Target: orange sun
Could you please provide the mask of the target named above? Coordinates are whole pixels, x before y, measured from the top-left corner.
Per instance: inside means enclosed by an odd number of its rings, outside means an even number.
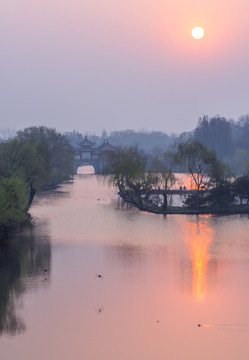
[[[198,40],[203,38],[204,34],[204,32],[203,28],[198,26],[199,27],[194,27],[192,30],[192,36],[193,38]]]

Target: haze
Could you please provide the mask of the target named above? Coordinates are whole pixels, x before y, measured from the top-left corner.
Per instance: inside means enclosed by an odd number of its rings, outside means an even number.
[[[248,43],[249,35],[249,25],[248,21],[249,5],[248,0],[208,0],[197,1],[129,0],[124,1],[112,0],[45,0],[41,1],[23,0],[9,0],[1,3],[0,24],[1,62],[0,102],[1,120],[0,127],[18,129],[33,125],[44,125],[54,127],[63,132],[75,129],[81,132],[93,132],[100,133],[105,127],[106,131],[132,129],[159,130],[167,133],[189,131],[195,127],[199,116],[206,114],[210,116],[218,115],[237,120],[239,116],[248,113],[249,55]],[[198,25],[205,29],[205,37],[198,42],[191,37],[191,29]]]

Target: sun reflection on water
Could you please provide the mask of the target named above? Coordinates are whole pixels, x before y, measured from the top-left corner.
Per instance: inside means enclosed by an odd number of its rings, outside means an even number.
[[[193,223],[194,222],[189,222],[185,224],[186,238],[187,244],[190,252],[190,256],[192,265],[192,291],[194,300],[202,304],[205,300],[207,295],[207,277],[208,263],[210,259],[209,249],[213,241],[213,229],[208,226],[205,218],[202,218]]]

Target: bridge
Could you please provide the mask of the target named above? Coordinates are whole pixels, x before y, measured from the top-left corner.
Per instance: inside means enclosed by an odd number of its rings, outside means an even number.
[[[77,171],[80,166],[84,166],[89,165],[93,166],[96,174],[101,174],[105,164],[108,156],[110,152],[115,150],[115,147],[110,144],[108,140],[104,140],[100,146],[96,147],[94,143],[92,142],[85,135],[85,139],[80,143],[78,148],[75,151],[74,170],[74,174],[77,174]]]

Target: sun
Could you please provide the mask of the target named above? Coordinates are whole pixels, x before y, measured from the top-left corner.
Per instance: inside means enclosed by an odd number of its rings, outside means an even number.
[[[202,27],[196,26],[198,27],[194,27],[192,30],[192,36],[193,38],[198,40],[203,38],[204,35],[204,31]]]

